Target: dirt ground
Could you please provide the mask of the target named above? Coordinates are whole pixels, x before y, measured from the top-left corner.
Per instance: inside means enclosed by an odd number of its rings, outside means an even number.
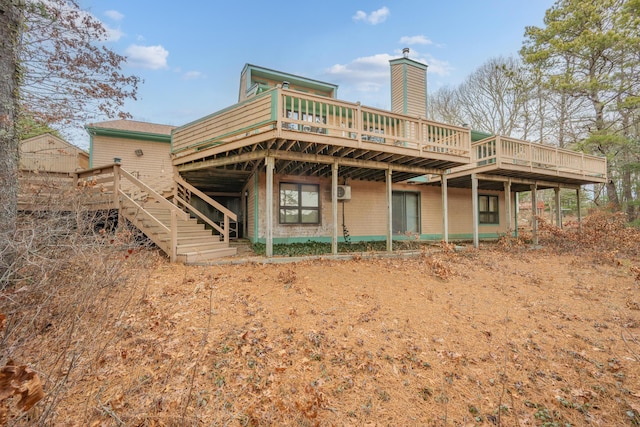
[[[484,245],[478,250],[436,245],[412,257],[316,260],[277,264],[256,262],[234,265],[194,266],[173,265],[152,251],[133,252],[126,260],[127,279],[110,289],[96,289],[75,331],[57,329],[56,310],[21,359],[41,374],[47,395],[28,415],[11,421],[15,424],[27,424],[49,410],[50,425],[79,426],[255,426],[278,425],[313,426],[595,426],[640,425],[640,258],[599,253],[560,253],[543,247]],[[59,360],[47,356],[63,345],[76,349]],[[56,297],[63,301],[72,290],[62,288]]]

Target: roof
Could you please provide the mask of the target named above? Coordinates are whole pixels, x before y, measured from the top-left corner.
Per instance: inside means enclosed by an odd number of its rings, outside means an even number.
[[[87,131],[91,136],[96,135],[119,138],[126,138],[140,140],[169,143],[171,142],[171,132],[176,126],[128,120],[115,120],[96,123],[91,123],[84,126]]]
[[[172,130],[177,127],[176,126],[129,120],[114,120],[110,121],[107,121],[95,123],[91,123],[86,125],[87,128],[94,128],[107,129],[155,134],[164,135],[170,135]]]
[[[84,154],[88,155],[87,151],[80,148],[60,137],[52,133],[45,133],[39,135],[24,139],[20,141],[21,146],[27,146],[32,143],[42,141],[40,140],[45,140],[56,143],[60,146],[64,146],[77,151]]]

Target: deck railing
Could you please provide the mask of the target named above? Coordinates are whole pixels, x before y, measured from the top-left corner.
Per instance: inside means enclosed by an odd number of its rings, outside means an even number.
[[[530,170],[542,169],[549,173],[571,173],[591,177],[606,178],[607,170],[606,159],[578,152],[502,136],[493,136],[473,143],[472,156],[472,166],[481,166],[495,163],[498,168],[504,165],[517,165]]]
[[[422,156],[431,153],[458,157],[461,162],[469,162],[471,145],[470,130],[464,127],[453,126],[363,106],[358,103],[352,103],[287,89],[275,88],[244,102],[177,129],[173,132],[173,152],[177,157],[264,132],[271,131],[282,137],[289,135],[293,132],[322,135],[337,140],[357,141],[358,146],[365,148],[371,144],[385,144],[415,150]]]

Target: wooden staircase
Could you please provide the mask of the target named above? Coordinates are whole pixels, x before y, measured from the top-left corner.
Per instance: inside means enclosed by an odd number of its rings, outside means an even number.
[[[221,240],[221,236],[213,234],[211,230],[206,228],[204,224],[200,223],[194,218],[187,218],[181,217],[176,219],[176,232],[177,236],[176,255],[176,261],[188,264],[199,262],[204,262],[217,258],[236,255],[237,251],[236,247],[229,247],[228,242]],[[163,208],[157,201],[147,206],[126,206],[121,209],[120,214],[144,233],[151,240],[167,254],[171,254],[171,244],[172,214],[170,209]]]
[[[100,191],[109,201],[108,209],[117,209],[121,218],[125,219],[141,231],[162,250],[169,256],[172,262],[199,263],[237,254],[237,248],[229,246],[229,237],[231,226],[237,219],[236,215],[180,178],[176,176],[175,189],[168,199],[123,169],[117,164],[74,173],[74,186],[100,186]],[[189,204],[192,193],[223,214],[224,220],[222,224],[217,224]]]

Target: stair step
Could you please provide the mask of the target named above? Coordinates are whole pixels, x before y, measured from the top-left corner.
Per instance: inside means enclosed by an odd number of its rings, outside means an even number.
[[[177,248],[177,252],[180,256],[182,254],[193,253],[201,253],[216,249],[221,249],[228,248],[227,244],[223,242],[217,241],[211,241],[206,243],[199,243],[179,244]]]
[[[209,250],[205,251],[197,252],[191,252],[183,254],[178,255],[178,261],[188,264],[199,262],[204,262],[212,260],[229,256],[233,256],[237,254],[236,248],[226,247],[225,248]]]

